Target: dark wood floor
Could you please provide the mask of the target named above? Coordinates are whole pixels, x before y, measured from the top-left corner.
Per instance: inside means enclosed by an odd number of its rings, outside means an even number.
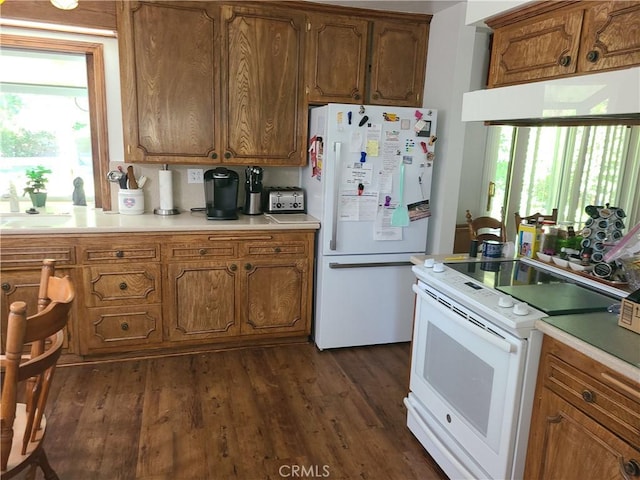
[[[45,445],[49,459],[62,480],[137,479],[261,479],[306,478],[397,480],[447,479],[406,427],[406,411],[402,401],[408,387],[409,344],[404,344],[319,351],[311,343],[73,366],[58,367],[50,400],[48,433]]]

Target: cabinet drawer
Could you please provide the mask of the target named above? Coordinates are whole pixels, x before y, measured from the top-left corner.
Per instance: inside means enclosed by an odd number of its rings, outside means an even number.
[[[166,246],[167,254],[170,259],[175,259],[186,260],[191,259],[195,260],[210,259],[223,259],[236,258],[238,255],[238,245],[234,242],[220,242],[210,241],[191,245],[187,244],[175,244]]]
[[[640,392],[637,386],[627,385],[627,381],[618,380],[606,371],[590,368],[589,372],[599,377],[599,379],[585,373],[553,355],[547,355],[545,363],[545,386],[588,415],[605,425],[611,430],[636,445],[640,445]]]
[[[48,246],[26,247],[9,247],[5,244],[0,251],[0,260],[3,268],[14,267],[41,267],[44,259],[52,259],[56,260],[56,266],[75,264],[75,251],[73,246]]]
[[[290,238],[284,237],[280,238],[276,237],[269,241],[251,241],[243,243],[241,248],[243,256],[272,256],[276,255],[291,256],[305,256],[308,252],[308,243],[302,236],[291,236]]]
[[[85,333],[86,337],[85,342],[86,348],[84,353],[88,353],[92,350],[107,348],[112,349],[119,346],[142,345],[162,342],[161,306],[157,305],[120,308],[98,308],[88,309],[88,324]]]
[[[142,261],[159,261],[159,246],[156,244],[148,244],[146,245],[123,245],[106,248],[103,246],[96,246],[82,247],[81,259],[83,263],[104,263]]]
[[[145,264],[144,265],[102,266],[85,268],[85,289],[86,305],[90,307],[95,306],[120,305],[147,303],[159,303],[161,299],[161,282],[160,265]]]

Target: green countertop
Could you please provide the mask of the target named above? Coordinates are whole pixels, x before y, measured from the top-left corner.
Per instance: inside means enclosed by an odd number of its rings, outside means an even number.
[[[640,335],[618,325],[618,315],[606,312],[598,312],[585,314],[573,314],[545,317],[542,321],[559,329],[586,343],[634,366],[640,369]]]

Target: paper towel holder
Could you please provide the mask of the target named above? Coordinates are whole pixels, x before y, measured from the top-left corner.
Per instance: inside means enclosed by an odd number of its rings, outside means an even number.
[[[163,216],[176,215],[180,213],[180,211],[172,206],[171,208],[162,208],[162,203],[166,203],[161,200],[161,207],[153,209],[154,214]],[[162,171],[168,171],[168,165],[164,164],[162,167]],[[172,188],[168,188],[171,193],[172,198]],[[162,197],[162,190],[159,195]],[[171,198],[171,206],[173,204]],[[168,176],[171,177],[171,175]]]

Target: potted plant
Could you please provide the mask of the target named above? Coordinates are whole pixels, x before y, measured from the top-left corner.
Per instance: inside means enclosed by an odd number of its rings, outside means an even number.
[[[52,174],[51,170],[41,165],[39,165],[34,168],[27,169],[25,173],[28,179],[26,186],[24,189],[24,194],[29,193],[32,203],[34,207],[44,207],[46,202],[46,184],[48,181],[47,174]]]

